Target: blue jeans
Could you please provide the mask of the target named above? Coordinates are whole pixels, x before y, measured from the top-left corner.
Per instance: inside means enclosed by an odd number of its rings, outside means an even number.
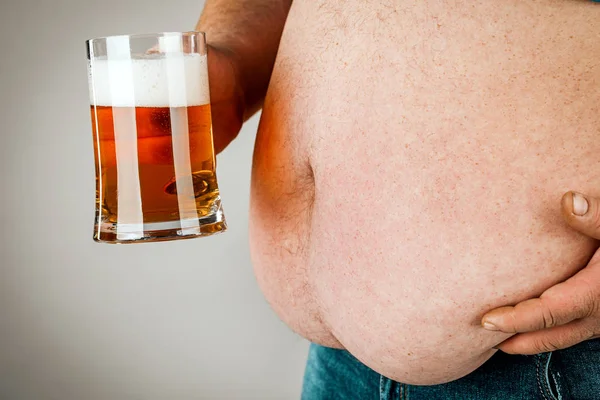
[[[476,371],[458,380],[441,385],[425,386],[406,385],[386,378],[367,367],[346,351],[311,345],[304,378],[302,400],[405,400],[564,400],[600,400],[600,339],[585,342],[567,349],[533,356],[508,355],[499,351]]]

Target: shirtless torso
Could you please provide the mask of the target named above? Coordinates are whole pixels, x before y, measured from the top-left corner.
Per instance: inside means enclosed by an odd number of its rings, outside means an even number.
[[[596,196],[600,185],[600,6],[577,0],[518,0],[455,2],[425,1],[382,2],[296,0],[289,13],[263,111],[255,149],[251,206],[251,248],[259,284],[276,312],[292,329],[310,340],[331,347],[346,348],[369,367],[393,379],[412,384],[433,384],[460,378],[484,363],[507,335],[483,331],[479,318],[488,310],[532,297],[582,268],[597,246],[595,242],[569,230],[560,215],[560,196],[573,187]]]

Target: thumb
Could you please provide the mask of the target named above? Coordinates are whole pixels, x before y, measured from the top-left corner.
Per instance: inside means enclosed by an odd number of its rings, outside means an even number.
[[[569,225],[575,229],[587,235],[596,239],[600,239],[600,199],[591,196],[587,196],[580,193],[570,191],[564,194],[561,201],[563,215]]]

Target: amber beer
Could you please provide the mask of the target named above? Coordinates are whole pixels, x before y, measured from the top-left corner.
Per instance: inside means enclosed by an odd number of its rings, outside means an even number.
[[[206,55],[192,54],[171,58],[154,55],[131,60],[96,60],[90,67],[90,78],[94,85],[90,90],[92,126],[97,165],[96,180],[97,223],[95,240],[107,242],[123,242],[145,240],[165,240],[175,237],[196,236],[214,233],[225,229],[225,221],[222,213],[216,175],[206,63]]]

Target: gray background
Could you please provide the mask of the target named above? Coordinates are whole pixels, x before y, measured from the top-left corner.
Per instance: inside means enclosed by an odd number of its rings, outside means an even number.
[[[280,322],[266,303],[256,285],[249,258],[247,229],[250,169],[257,117],[247,123],[237,141],[218,157],[218,177],[230,230],[226,234],[195,240],[126,246],[93,244],[94,170],[84,39],[114,34],[193,29],[204,2],[196,0],[52,0],[0,0],[0,399],[4,400],[239,399],[298,399],[308,344]]]

